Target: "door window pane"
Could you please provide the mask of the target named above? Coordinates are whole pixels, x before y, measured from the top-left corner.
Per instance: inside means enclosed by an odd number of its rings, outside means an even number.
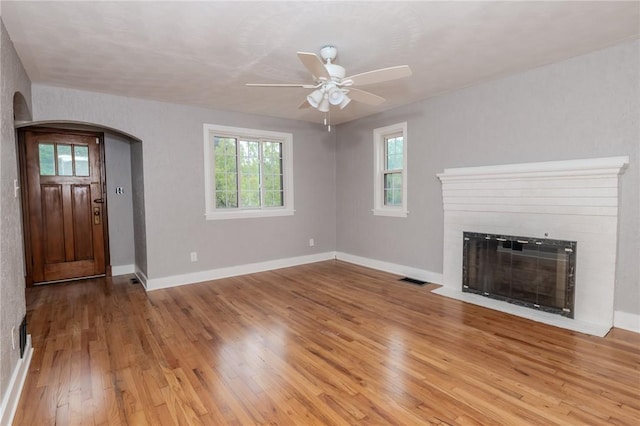
[[[87,146],[75,145],[74,148],[74,159],[76,176],[89,176],[88,148]]]
[[[58,144],[56,148],[57,148],[57,155],[58,163],[57,161],[58,169],[58,176],[73,176],[73,167],[71,145]]]
[[[39,156],[40,176],[55,176],[55,165],[54,144],[45,144],[41,143],[39,146]]]

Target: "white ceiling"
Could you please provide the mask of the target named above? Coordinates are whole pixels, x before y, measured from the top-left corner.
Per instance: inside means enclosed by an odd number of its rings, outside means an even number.
[[[246,82],[271,83],[311,82],[311,77],[296,56],[296,51],[318,52],[323,45],[332,44],[338,47],[337,63],[345,67],[349,75],[384,67],[407,64],[413,69],[413,77],[364,88],[388,99],[376,108],[353,102],[344,110],[332,109],[332,121],[337,124],[491,79],[582,54],[640,36],[640,2],[630,2],[328,2],[266,2],[219,1],[201,2],[14,2],[2,0],[1,16],[31,80],[37,83],[235,111],[318,122],[323,114],[313,109],[301,110],[297,108],[310,90],[295,88],[248,88]]]

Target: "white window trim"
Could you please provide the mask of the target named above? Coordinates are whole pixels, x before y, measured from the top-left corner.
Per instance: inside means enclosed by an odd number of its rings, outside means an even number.
[[[287,133],[234,127],[211,124],[203,124],[204,140],[205,204],[205,216],[207,220],[250,218],[282,216],[289,216],[294,214],[293,166],[292,133]],[[213,157],[213,146],[211,135],[224,136],[243,136],[249,138],[268,138],[282,143],[283,153],[283,188],[284,206],[276,207],[263,207],[255,209],[217,209],[215,205],[215,165],[212,161]]]
[[[407,209],[407,148],[408,144],[407,129],[407,122],[403,122],[388,126],[374,129],[373,133],[374,153],[374,208],[372,209],[373,215],[379,216],[402,217],[407,217],[409,213]],[[385,137],[395,133],[402,133],[403,137],[403,159],[402,182],[402,206],[388,206],[384,204],[384,188],[383,179],[385,147],[384,145]]]

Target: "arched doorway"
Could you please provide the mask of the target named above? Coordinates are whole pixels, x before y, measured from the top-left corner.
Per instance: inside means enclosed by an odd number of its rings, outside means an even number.
[[[34,129],[52,129],[52,131],[93,132],[102,134],[106,176],[104,188],[105,202],[105,214],[108,219],[106,228],[108,261],[105,274],[121,275],[127,273],[134,273],[146,275],[146,245],[144,205],[144,184],[142,158],[142,141],[134,136],[122,131],[97,124],[73,121],[44,121],[40,122],[16,121],[17,130]],[[25,221],[25,247],[29,236]],[[23,172],[22,179],[27,181]],[[20,167],[24,171],[26,167]],[[31,284],[27,279],[27,285]]]

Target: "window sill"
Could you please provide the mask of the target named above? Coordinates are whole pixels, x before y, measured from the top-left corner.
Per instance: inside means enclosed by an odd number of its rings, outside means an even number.
[[[266,209],[262,210],[249,210],[227,211],[208,212],[205,216],[207,220],[221,220],[232,219],[253,218],[268,217],[289,216],[294,215],[295,210],[291,209]]]
[[[408,216],[408,211],[399,209],[373,209],[372,211],[374,216],[402,217],[405,218]]]

